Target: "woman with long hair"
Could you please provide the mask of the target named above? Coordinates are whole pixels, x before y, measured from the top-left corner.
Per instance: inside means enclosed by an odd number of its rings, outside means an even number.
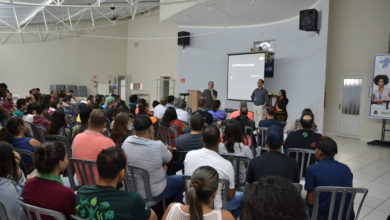
[[[253,154],[249,146],[247,146],[243,144],[244,136],[240,122],[236,120],[227,120],[226,122],[226,126],[222,137],[223,139],[223,143],[220,143],[219,148],[219,154],[224,155],[230,155],[241,156],[246,157],[250,159],[253,159]],[[240,183],[245,183],[246,169],[244,162],[243,164],[240,164],[240,171],[239,169],[241,180],[240,178]]]
[[[275,115],[275,119],[280,120],[278,121],[286,122],[286,121],[288,117],[287,108],[286,109],[289,100],[288,99],[286,94],[286,90],[282,89],[279,93],[280,94],[276,95],[277,99],[274,106]]]
[[[19,118],[12,118],[8,121],[6,126],[1,128],[0,133],[0,140],[6,141],[11,144],[16,150],[24,150],[32,152],[34,152],[37,146],[38,147],[41,143],[37,140],[35,139],[30,137],[26,137],[25,133],[26,135],[27,128],[23,119]],[[33,162],[30,157],[26,156],[22,156],[22,158],[26,165],[28,170],[25,171],[28,172],[32,170],[33,166]]]
[[[184,134],[184,131],[186,128],[185,124],[182,121],[178,120],[176,109],[173,107],[168,107],[165,112],[162,119],[160,124],[163,126],[168,127],[174,127],[172,128],[176,129],[177,137],[178,137],[183,134]],[[175,134],[172,132],[170,132],[170,136],[171,140],[174,140],[175,138]],[[176,147],[176,145],[175,141],[172,141],[171,145],[172,147]]]
[[[125,139],[131,134],[128,128],[129,128],[129,122],[132,126],[132,122],[129,113],[121,112],[117,114],[114,121],[112,130],[111,134],[111,138],[118,147],[120,147]]]
[[[70,215],[74,214],[75,208],[75,194],[72,189],[64,186],[60,174],[65,171],[68,165],[68,157],[66,153],[66,150],[63,144],[59,142],[45,142],[42,146],[38,147],[34,153],[34,163],[38,172],[37,176],[28,180],[25,185],[22,196],[25,203],[60,212],[64,214],[70,220]],[[55,195],[55,199],[53,199],[53,195]]]
[[[63,109],[61,108],[56,110],[55,110],[51,118],[51,122],[48,126],[46,132],[46,134],[53,135],[59,135],[64,136],[70,138],[71,136],[71,132],[66,123],[65,113]]]
[[[17,199],[21,196],[23,187],[26,181],[22,171],[19,167],[19,165],[21,158],[19,154],[13,150],[12,146],[8,143],[4,141],[0,141],[0,201],[5,207],[7,213],[8,219],[13,219],[18,220],[24,218],[23,211]]]
[[[191,178],[191,182],[188,189],[186,193],[186,197],[187,205],[183,205],[179,203],[174,203],[170,204],[165,213],[162,220],[232,220],[234,219],[232,215],[229,211],[223,210],[212,210],[212,202],[215,197],[217,193],[219,178],[218,172],[213,168],[209,166],[203,166],[196,169],[193,173]]]
[[[244,198],[243,205],[243,211],[240,219],[243,220],[267,219],[278,220],[306,220],[307,218],[303,201],[297,188],[287,178],[275,176],[269,176],[261,178],[249,188],[249,191]]]

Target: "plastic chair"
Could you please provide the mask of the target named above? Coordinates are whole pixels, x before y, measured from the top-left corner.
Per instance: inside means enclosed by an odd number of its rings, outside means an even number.
[[[180,161],[183,165],[182,174],[184,174],[184,161],[186,157],[186,154],[190,151],[176,151],[177,154]]]
[[[21,155],[21,159],[20,164],[22,170],[26,176],[30,173],[32,167],[29,167],[27,162],[26,161],[27,157],[28,158],[30,159],[32,163],[30,164],[33,164],[34,158],[34,153],[30,151],[18,149],[15,149],[15,151],[16,151]]]
[[[75,220],[85,220],[77,216],[73,215],[71,215],[71,218]]]
[[[125,184],[125,190],[128,192],[136,192],[146,201],[149,206],[153,206],[159,203],[160,201],[155,199],[152,194],[151,186],[150,181],[149,174],[145,169],[132,165],[128,165],[128,168],[124,182]],[[165,203],[163,199],[163,207],[165,211]]]
[[[37,133],[37,136],[36,136],[41,143],[47,142],[46,141],[46,128],[43,128],[45,127],[39,125],[35,125],[37,130],[36,129]]]
[[[70,158],[69,160],[71,164],[74,168],[80,181],[80,185],[96,185],[96,178],[94,174],[94,170],[96,170],[96,163],[97,162],[93,161],[78,159]],[[70,173],[69,176],[74,176],[74,173]],[[74,187],[77,188],[77,186]]]
[[[266,133],[268,129],[267,127],[259,127],[257,130],[257,151],[254,155],[258,156],[261,155],[262,151],[265,146],[266,138]]]
[[[38,125],[32,124],[34,123],[27,122],[28,134],[32,137],[33,137],[42,143],[46,142],[45,141],[45,137],[46,129],[43,127]]]
[[[304,172],[306,169],[311,163],[309,162],[314,161],[315,161],[315,150],[298,148],[288,148],[287,151],[287,155],[288,157],[292,157],[296,159],[298,163],[300,171],[300,179],[302,179]]]
[[[336,219],[336,215],[338,220],[346,219],[350,219],[351,215],[352,215],[353,211],[354,200],[357,193],[362,193],[363,196],[359,204],[358,209],[356,213],[355,219],[358,219],[360,212],[362,206],[368,192],[368,189],[363,188],[345,187],[320,186],[314,189],[314,196],[315,196],[311,220],[316,220],[318,217],[319,205],[319,201],[321,193],[331,193],[331,197],[329,205],[328,220]],[[335,206],[336,202],[338,209],[335,213]]]
[[[222,200],[222,209],[227,210],[228,206],[228,200],[227,196],[229,187],[229,181],[225,179],[219,179],[219,183],[218,190],[220,191]],[[185,192],[187,191],[188,187],[191,182],[191,176],[187,175],[183,175],[183,179],[185,184]]]
[[[55,219],[56,220],[66,220],[65,215],[60,212],[52,210],[39,207],[27,204],[20,200],[18,200],[21,206],[24,211],[27,218],[27,220],[42,220],[42,216],[49,216]]]
[[[237,191],[244,191],[245,187],[246,172],[248,168],[250,160],[248,157],[233,155],[225,154],[221,156],[232,163],[234,169],[235,175],[235,187]],[[240,172],[241,170],[245,170],[245,172],[244,173]],[[239,181],[242,180],[244,181]]]
[[[5,220],[9,220],[6,209],[4,204],[0,201],[0,219],[3,220],[3,219]]]
[[[293,183],[293,184],[297,189],[299,193],[301,193],[303,188],[303,185],[299,183]]]

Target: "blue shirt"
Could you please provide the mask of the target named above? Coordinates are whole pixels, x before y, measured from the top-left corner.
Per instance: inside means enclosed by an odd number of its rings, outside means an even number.
[[[259,123],[259,127],[266,127],[268,128],[272,126],[277,126],[281,129],[283,130],[283,127],[280,121],[276,119],[264,119],[266,120],[261,120]]]
[[[305,189],[309,192],[313,192],[315,187],[320,186],[331,186],[348,187],[352,187],[353,174],[348,166],[335,160],[332,158],[326,158],[321,160],[317,163],[307,167],[306,172]],[[321,193],[319,201],[319,213],[326,214],[329,208],[330,203],[331,195],[330,193]],[[336,200],[334,214],[338,214],[337,213],[341,197],[341,195],[336,197]],[[344,209],[346,212],[347,208],[345,205]],[[336,220],[338,216],[336,215]]]
[[[35,151],[35,147],[30,144],[31,137],[23,137],[21,138],[13,138],[11,143],[16,150],[24,150],[28,151],[33,152]],[[26,163],[26,165],[28,168],[33,167],[33,163],[32,158],[29,157],[25,155],[20,155],[22,156],[22,160]]]

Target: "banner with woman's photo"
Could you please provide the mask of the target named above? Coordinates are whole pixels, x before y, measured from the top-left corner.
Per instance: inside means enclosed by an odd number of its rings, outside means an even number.
[[[381,54],[375,56],[373,79],[372,83],[373,83],[371,91],[370,117],[388,119],[390,119],[390,87],[389,83],[390,73],[390,54]]]

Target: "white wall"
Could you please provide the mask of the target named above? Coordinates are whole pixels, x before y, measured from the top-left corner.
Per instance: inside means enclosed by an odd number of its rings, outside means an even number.
[[[328,43],[327,66],[326,89],[327,95],[326,100],[325,119],[325,124],[324,129],[327,134],[337,134],[337,120],[340,91],[341,76],[344,75],[350,76],[355,75],[365,77],[361,106],[360,133],[360,138],[371,140],[380,138],[381,124],[381,119],[372,119],[368,117],[369,111],[369,89],[371,85],[374,55],[388,52],[389,45],[390,19],[390,0],[374,0],[370,1],[360,0],[331,0],[330,5],[329,36]]]
[[[238,102],[226,101],[227,93],[227,53],[247,52],[253,45],[253,41],[260,40],[267,40],[272,39],[276,40],[275,63],[275,71],[274,78],[265,78],[265,87],[271,92],[277,93],[280,89],[286,89],[288,97],[290,101],[288,105],[289,121],[299,117],[302,109],[308,107],[312,109],[316,116],[316,120],[321,132],[322,128],[324,99],[326,51],[327,47],[328,19],[328,0],[321,0],[317,6],[322,15],[321,30],[319,35],[312,32],[299,31],[299,19],[297,18],[281,23],[266,25],[237,28],[222,29],[218,32],[214,34],[191,38],[191,45],[183,50],[179,48],[178,55],[178,92],[184,92],[188,89],[195,89],[202,90],[207,88],[207,82],[211,80],[215,82],[216,89],[219,93],[219,99],[225,103],[225,107],[238,107]],[[180,29],[188,31],[194,34],[198,34],[217,31],[216,29],[204,28],[181,27]],[[255,88],[257,87],[257,82],[248,82],[248,86]],[[180,82],[180,78],[186,78],[185,84]]]
[[[39,87],[43,93],[49,93],[50,84],[65,84],[84,85],[88,86],[88,94],[95,94],[96,90],[91,81],[92,75],[96,73],[99,82],[108,83],[108,76],[115,75],[126,74],[126,49],[127,41],[85,37],[74,37],[53,41],[19,44],[10,44],[0,45],[0,81],[7,83],[9,88],[13,94],[26,95],[31,88]],[[111,26],[96,30],[93,34],[112,36],[127,36],[127,25],[123,25]]]

